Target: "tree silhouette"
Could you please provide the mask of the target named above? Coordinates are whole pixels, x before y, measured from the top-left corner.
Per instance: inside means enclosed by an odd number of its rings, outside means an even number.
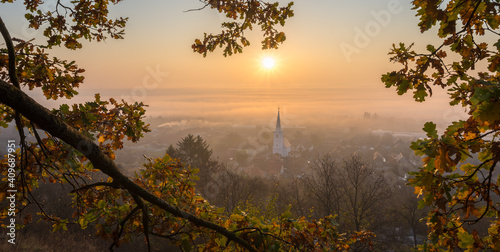
[[[184,138],[176,144],[178,148],[174,148],[171,144],[167,150],[167,154],[172,157],[177,158],[184,162],[189,166],[196,167],[202,170],[206,164],[209,164],[213,152],[210,147],[203,138],[199,135],[195,137],[190,134]]]

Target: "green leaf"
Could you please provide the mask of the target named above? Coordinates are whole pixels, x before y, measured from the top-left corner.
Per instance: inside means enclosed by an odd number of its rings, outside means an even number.
[[[461,120],[457,122],[453,122],[452,125],[448,126],[447,130],[446,131],[446,135],[449,136],[453,136],[453,134],[457,132],[460,129],[464,127],[466,122],[462,120]]]
[[[84,217],[80,217],[79,222],[78,220],[79,225],[80,223],[81,229],[86,229],[88,224],[88,222],[86,218]]]
[[[410,81],[406,80],[408,79],[403,79],[401,83],[398,85],[397,89],[397,93],[398,95],[402,95],[406,93],[410,87]]]
[[[413,97],[417,102],[421,102],[425,101],[425,97],[429,96],[428,95],[428,93],[424,90],[426,89],[420,89],[415,91]]]
[[[459,239],[459,246],[462,248],[467,248],[473,245],[474,243],[474,237],[470,234],[464,230],[462,229],[463,230],[459,231],[457,236]]]
[[[62,104],[60,107],[60,111],[64,113],[62,114],[67,114],[69,111],[69,106],[66,104]]]
[[[497,49],[497,51],[500,51],[500,39],[494,44],[493,44]]]
[[[425,124],[423,130],[426,132],[428,137],[433,139],[437,139],[438,137],[438,133],[436,129],[436,124],[435,124],[432,122],[428,122],[426,123]]]
[[[485,162],[487,160],[492,158],[493,156],[492,152],[488,150],[485,150],[483,151],[478,154],[478,158],[481,162]]]
[[[427,50],[432,53],[434,53],[436,50],[434,46],[430,44],[428,45],[427,46]]]
[[[103,208],[106,206],[106,202],[103,200],[101,200],[99,201],[97,206],[102,209]]]

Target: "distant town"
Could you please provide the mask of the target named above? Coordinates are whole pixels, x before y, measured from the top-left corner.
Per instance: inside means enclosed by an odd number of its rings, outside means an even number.
[[[136,144],[126,143],[123,149],[117,152],[117,161],[121,168],[129,172],[141,167],[144,162],[144,154],[153,158],[163,156],[168,146],[177,142],[189,134],[202,136],[214,151],[213,156],[229,168],[240,173],[253,177],[266,177],[285,178],[296,177],[308,172],[310,163],[325,154],[341,157],[355,153],[359,155],[371,166],[377,170],[383,171],[393,179],[404,179],[407,172],[416,169],[421,163],[421,158],[414,155],[409,147],[411,142],[419,138],[425,138],[424,132],[408,132],[366,128],[364,124],[344,129],[340,132],[316,127],[303,127],[295,128],[279,122],[280,129],[282,133],[278,141],[284,141],[276,151],[276,139],[273,135],[277,129],[270,125],[237,125],[204,127],[190,124],[186,121],[174,123],[161,123],[162,117],[152,118],[151,127],[152,131]],[[359,121],[363,123],[385,120],[375,114],[365,113]],[[275,123],[279,121],[276,116]],[[283,152],[282,146],[287,151]]]

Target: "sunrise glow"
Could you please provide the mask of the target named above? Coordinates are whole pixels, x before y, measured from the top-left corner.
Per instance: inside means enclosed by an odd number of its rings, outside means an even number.
[[[269,57],[265,57],[262,61],[262,66],[266,69],[271,69],[275,67],[275,60],[273,58]]]

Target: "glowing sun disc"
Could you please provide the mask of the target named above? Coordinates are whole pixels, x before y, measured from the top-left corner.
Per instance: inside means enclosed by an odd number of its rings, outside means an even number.
[[[265,57],[262,61],[262,64],[264,68],[268,69],[272,69],[275,65],[275,60],[273,58],[269,57]]]

